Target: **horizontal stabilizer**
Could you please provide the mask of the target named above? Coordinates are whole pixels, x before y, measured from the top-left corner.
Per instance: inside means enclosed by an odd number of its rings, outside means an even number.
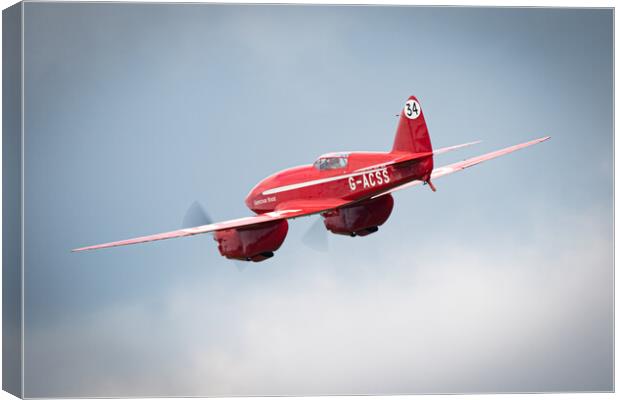
[[[430,152],[414,153],[395,153],[395,157],[391,160],[380,164],[373,165],[355,170],[357,171],[363,171],[400,163],[410,162],[411,161],[420,159],[435,155],[442,154],[455,150],[471,146],[477,144],[481,143],[481,141],[475,141],[457,145],[442,148]]]
[[[446,153],[455,150],[471,146],[477,144],[481,143],[480,139],[479,141],[476,141],[462,144],[458,145],[441,148],[433,151],[433,155],[437,155]]]

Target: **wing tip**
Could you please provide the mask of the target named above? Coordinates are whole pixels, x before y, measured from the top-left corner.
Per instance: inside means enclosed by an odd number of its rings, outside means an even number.
[[[83,247],[81,248],[77,248],[70,250],[71,253],[75,253],[84,251],[89,250],[90,250],[90,247]]]

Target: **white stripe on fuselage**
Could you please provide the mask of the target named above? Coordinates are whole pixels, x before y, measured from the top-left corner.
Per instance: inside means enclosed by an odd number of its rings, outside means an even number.
[[[388,165],[382,164],[377,165],[379,166],[368,167],[362,170],[357,170],[361,172],[357,172],[332,177],[319,179],[287,185],[273,188],[265,190],[261,195],[269,195],[282,192],[306,187],[339,180],[363,175],[375,171],[368,168],[374,168],[379,169],[384,168]]]

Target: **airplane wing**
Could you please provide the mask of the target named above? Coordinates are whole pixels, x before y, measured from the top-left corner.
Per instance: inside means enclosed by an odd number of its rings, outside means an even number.
[[[190,228],[186,228],[173,231],[102,244],[73,249],[72,252],[76,252],[128,245],[167,239],[189,236],[222,230],[244,227],[248,227],[267,222],[304,216],[313,214],[337,208],[349,203],[348,201],[337,199],[321,199],[313,201],[294,201],[281,204],[275,211],[257,215],[215,223]]]
[[[551,138],[547,136],[520,144],[509,147],[489,153],[445,166],[434,169],[431,174],[431,180],[460,171],[488,160],[496,158],[533,145],[543,142]],[[423,184],[423,182],[419,180],[415,180],[395,187],[387,191],[372,197],[374,198],[406,188]]]

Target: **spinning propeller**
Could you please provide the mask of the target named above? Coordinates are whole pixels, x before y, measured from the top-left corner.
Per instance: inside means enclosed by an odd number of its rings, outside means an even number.
[[[302,238],[302,242],[309,247],[316,251],[323,252],[327,252],[329,248],[328,243],[328,232],[324,224],[323,219],[319,214],[315,217],[317,218],[306,232]]]
[[[206,211],[200,202],[194,201],[190,206],[187,211],[183,219],[182,228],[188,228],[205,225],[213,223],[213,220]],[[247,264],[241,261],[235,260],[230,260],[233,261],[237,269],[242,272],[247,268]]]
[[[182,228],[189,228],[204,225],[211,224],[213,221],[209,216],[202,205],[198,201],[194,201],[190,206],[187,211],[183,219]]]

